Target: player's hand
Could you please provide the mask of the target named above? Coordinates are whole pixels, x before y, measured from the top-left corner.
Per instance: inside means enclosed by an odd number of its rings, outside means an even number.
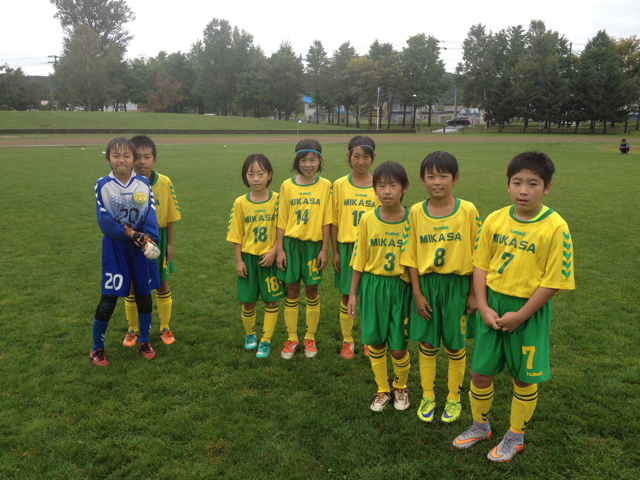
[[[351,318],[354,319],[356,318],[356,307],[357,299],[356,295],[349,295],[349,299],[347,307],[348,313]]]
[[[332,259],[332,265],[336,273],[340,273],[340,257],[338,252],[334,251]]]
[[[168,263],[172,260],[173,256],[173,247],[172,243],[168,243],[167,246],[166,263]]]
[[[487,307],[487,308],[480,311],[482,319],[486,326],[495,330],[501,330],[501,327],[496,323],[499,317],[497,313],[492,309]]]
[[[502,331],[507,332],[512,332],[520,326],[524,321],[518,313],[519,312],[507,312],[501,317],[497,319],[496,323],[500,327]]]
[[[475,294],[476,293],[469,293],[466,303],[466,312],[470,314],[473,314],[477,312],[478,308],[477,298]]]
[[[324,269],[328,264],[328,252],[323,250],[321,250],[317,258],[317,263],[318,271],[320,271]]]
[[[153,260],[157,258],[161,254],[160,250],[154,242],[147,237],[146,236],[146,241],[142,248],[144,254],[148,259]]]
[[[417,313],[426,321],[432,319],[430,314],[433,310],[426,299],[423,295],[415,296],[414,294],[414,299],[416,307]]]
[[[287,257],[285,252],[283,251],[278,251],[276,257],[277,268],[284,272],[287,265]]]
[[[124,230],[125,228],[125,234],[130,237],[133,241],[135,245],[142,248],[145,244],[149,237],[142,233],[132,230],[132,223],[125,223]]]
[[[276,258],[276,249],[274,246],[274,248],[265,254],[262,255],[262,259],[259,263],[260,266],[265,267],[270,267],[273,263]]]
[[[247,271],[245,263],[242,261],[238,261],[236,264],[236,271],[237,275],[243,278],[247,278]]]

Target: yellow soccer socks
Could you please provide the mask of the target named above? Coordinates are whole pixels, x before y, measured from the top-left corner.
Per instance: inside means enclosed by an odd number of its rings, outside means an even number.
[[[493,384],[484,389],[480,389],[474,386],[473,382],[471,382],[470,391],[469,390],[470,404],[474,423],[480,424],[484,424],[488,421],[488,417],[494,396],[494,388]]]
[[[261,342],[266,342],[271,343],[271,339],[277,322],[279,308],[277,303],[273,306],[265,305],[265,314],[264,319],[263,334]]]
[[[421,343],[419,343],[419,367],[421,378],[421,384],[423,391],[423,398],[431,397],[434,402],[435,398],[434,388],[436,372],[436,358],[439,349],[435,348],[431,349],[427,348]]]
[[[538,385],[534,384],[523,388],[517,386],[514,381],[514,393],[512,401],[510,422],[512,431],[519,434],[523,433],[535,410],[538,397]]]
[[[133,330],[135,332],[139,332],[138,323],[138,314],[137,307],[134,294],[129,296],[125,297],[125,313],[127,321],[129,326],[128,329],[129,331]]]
[[[374,375],[376,383],[378,387],[378,392],[385,392],[390,393],[390,389],[387,370],[387,360],[386,356],[387,350],[386,346],[379,350],[369,346],[369,357]]]
[[[288,341],[298,342],[297,327],[298,319],[299,299],[293,299],[285,298],[285,302],[284,317],[286,327],[288,334]]]
[[[340,314],[339,318],[343,337],[343,342],[352,343],[354,342],[352,334],[353,326],[353,319],[349,316],[347,308],[348,307],[341,302],[340,303]]]
[[[464,378],[466,362],[466,353],[464,348],[461,349],[454,353],[445,348],[449,360],[448,371],[448,398],[460,403],[460,396]]]
[[[398,360],[392,357],[392,361],[394,369],[395,378],[393,383],[393,387],[396,388],[407,389],[407,382],[411,365],[410,364],[410,357],[409,352],[406,352],[405,356],[401,359]],[[371,355],[371,348],[370,353]]]
[[[251,310],[246,310],[242,306],[242,320],[246,335],[250,335],[255,334],[255,326],[256,312],[255,307]]]
[[[164,293],[159,293],[156,291],[157,308],[160,321],[160,325],[159,330],[169,329],[169,322],[171,317],[172,307],[172,302],[171,291]]]
[[[314,340],[318,325],[320,316],[320,298],[319,296],[314,299],[305,298],[307,306],[306,307],[306,323],[307,328],[305,338],[305,340]]]

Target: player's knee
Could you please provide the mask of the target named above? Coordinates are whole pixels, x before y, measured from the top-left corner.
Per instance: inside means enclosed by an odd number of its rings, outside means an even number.
[[[98,320],[102,322],[108,322],[115,309],[117,302],[117,296],[103,295],[102,296],[96,310],[95,317]]]
[[[137,308],[139,314],[147,314],[152,312],[152,302],[151,295],[136,295],[135,296]]]

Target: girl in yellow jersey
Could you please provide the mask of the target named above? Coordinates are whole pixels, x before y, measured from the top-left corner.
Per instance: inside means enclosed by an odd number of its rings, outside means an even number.
[[[278,300],[284,297],[284,289],[276,277],[276,267],[275,263],[276,215],[277,193],[268,189],[272,179],[273,171],[268,158],[261,154],[253,154],[248,156],[243,165],[242,174],[243,181],[247,187],[251,188],[250,192],[237,198],[232,207],[227,235],[227,240],[234,244],[236,263],[238,300],[242,301],[242,319],[245,330],[245,349],[251,350],[259,346],[256,357],[265,359],[271,352],[271,339],[277,321],[278,311]],[[255,330],[256,304],[259,294],[265,302],[265,314],[263,336],[258,346]]]
[[[280,356],[291,360],[299,344],[297,332],[298,310],[300,291],[300,279],[305,282],[306,316],[307,329],[304,341],[305,356],[309,358],[317,355],[315,336],[320,315],[320,303],[318,288],[322,278],[322,271],[328,264],[329,231],[333,220],[331,205],[331,182],[316,175],[322,171],[321,145],[315,140],[305,139],[298,142],[292,170],[298,173],[289,179],[285,180],[281,186],[277,213],[277,278],[285,283],[286,296],[284,316],[288,337]]]
[[[335,181],[332,188],[332,195],[334,220],[331,229],[331,238],[333,253],[333,267],[335,271],[335,284],[342,296],[340,308],[340,321],[343,337],[341,356],[346,359],[352,359],[354,355],[354,342],[352,334],[353,320],[349,315],[347,308],[353,268],[349,265],[358,231],[358,225],[363,214],[376,207],[376,199],[372,182],[373,176],[368,172],[375,158],[375,142],[367,136],[356,136],[349,141],[347,156],[348,162],[352,169],[352,173]]]

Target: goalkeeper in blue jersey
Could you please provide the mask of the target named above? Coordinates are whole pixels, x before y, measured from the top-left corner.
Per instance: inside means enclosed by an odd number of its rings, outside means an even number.
[[[136,148],[130,140],[121,137],[112,139],[107,146],[106,157],[112,170],[109,175],[98,179],[95,185],[96,212],[99,226],[104,235],[102,242],[102,262],[101,299],[96,310],[93,326],[93,346],[89,354],[94,365],[108,366],[104,351],[104,339],[110,318],[115,308],[118,297],[127,297],[132,286],[135,293],[140,331],[139,350],[144,358],[153,358],[156,354],[149,344],[152,305],[150,292],[160,286],[158,271],[155,260],[160,252],[157,246],[158,230],[153,194],[147,179],[133,173],[133,164],[136,154]]]

